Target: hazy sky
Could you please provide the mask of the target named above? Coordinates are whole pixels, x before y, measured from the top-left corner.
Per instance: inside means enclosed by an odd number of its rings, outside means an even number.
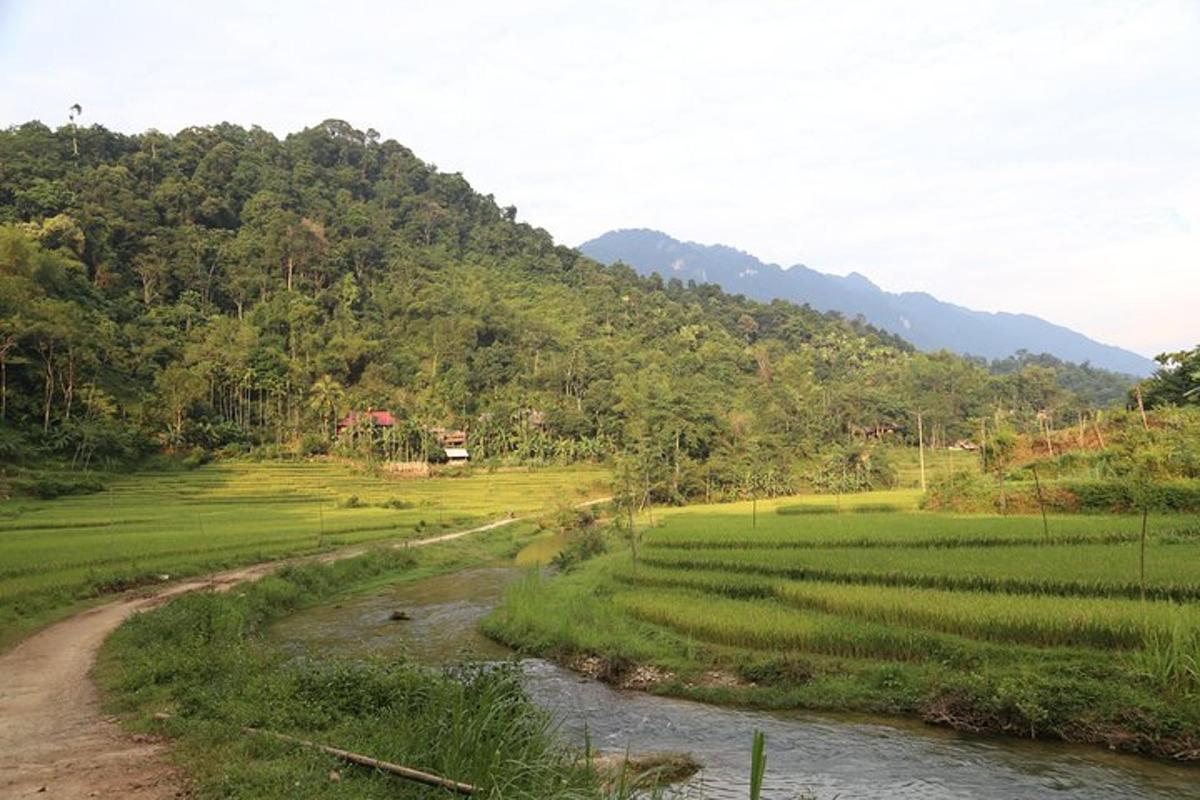
[[[785,265],[801,262],[828,272],[860,271],[888,290],[922,289],[978,309],[1027,311],[1147,354],[1200,343],[1200,0],[931,2],[375,2],[253,4],[244,2],[0,2],[0,124],[65,122],[67,105],[82,103],[85,121],[128,132],[231,121],[286,133],[334,116],[399,140],[442,169],[462,172],[474,185],[571,246],[615,227],[656,227],[680,238],[729,244]]]

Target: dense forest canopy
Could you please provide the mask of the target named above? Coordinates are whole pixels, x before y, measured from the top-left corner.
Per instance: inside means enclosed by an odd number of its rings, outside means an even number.
[[[653,457],[672,471],[671,492],[687,492],[701,463],[729,477],[748,459],[794,465],[864,430],[887,424],[912,441],[915,414],[941,443],[971,435],[979,418],[1003,416],[1018,428],[1075,416],[1120,395],[1112,374],[1027,356],[990,367],[949,353],[918,354],[902,340],[857,321],[784,302],[754,302],[718,289],[601,265],[554,243],[549,234],[516,221],[517,211],[473,190],[461,175],[441,173],[398,143],[333,119],[285,138],[229,124],[126,136],[100,127],[54,129],[32,122],[0,132],[0,372],[4,380],[0,456],[54,455],[85,465],[129,459],[154,449],[262,447],[303,454],[328,449],[334,420],[350,409],[385,408],[398,418],[391,447],[414,449],[433,425],[465,428],[476,458],[533,460],[598,458],[622,449]]]

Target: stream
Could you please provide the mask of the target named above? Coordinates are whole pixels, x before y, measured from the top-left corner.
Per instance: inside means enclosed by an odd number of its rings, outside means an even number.
[[[755,729],[767,736],[767,766],[763,796],[775,800],[802,797],[850,800],[897,798],[1007,800],[1131,800],[1200,797],[1200,770],[1110,752],[1094,747],[962,735],[916,722],[862,716],[744,710],[614,689],[541,659],[521,659],[529,696],[556,716],[564,739],[582,746],[586,730],[596,750],[641,753],[656,751],[690,752],[705,768],[678,791],[678,797],[730,800],[748,797],[750,743]],[[276,625],[274,636],[294,652],[402,656],[432,666],[468,660],[512,659],[513,652],[477,633],[477,623],[502,598],[505,587],[528,568],[510,564],[469,570],[394,586],[381,592],[302,612]],[[523,564],[543,562],[551,548],[544,542],[533,543],[540,549],[517,558]],[[398,608],[410,613],[412,620],[392,623],[388,616]]]

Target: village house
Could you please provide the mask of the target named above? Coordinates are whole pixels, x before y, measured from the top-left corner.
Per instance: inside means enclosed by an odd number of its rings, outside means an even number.
[[[433,427],[427,431],[434,436],[445,453],[449,463],[453,464],[464,463],[469,460],[469,453],[466,448],[467,434],[465,430],[449,430],[442,427]]]
[[[347,429],[352,429],[357,425],[368,420],[372,423],[375,428],[392,428],[395,424],[394,418],[388,411],[378,410],[369,410],[362,413],[351,411],[338,421],[336,431],[339,436]]]

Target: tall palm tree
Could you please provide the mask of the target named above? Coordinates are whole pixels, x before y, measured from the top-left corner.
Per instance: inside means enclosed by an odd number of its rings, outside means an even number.
[[[336,435],[331,423],[336,419],[338,405],[344,400],[345,394],[344,387],[329,375],[325,374],[319,377],[313,384],[310,390],[310,407],[321,415],[323,429],[327,431],[331,439]]]

